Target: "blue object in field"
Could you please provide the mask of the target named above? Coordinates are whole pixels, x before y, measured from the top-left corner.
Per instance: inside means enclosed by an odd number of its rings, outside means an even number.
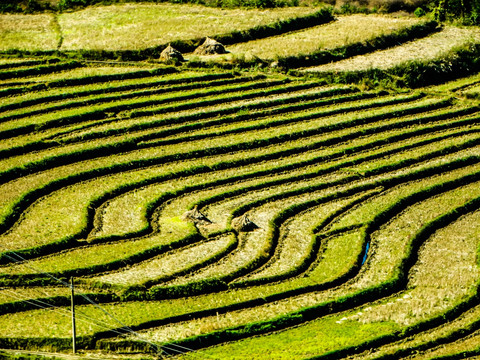
[[[362,266],[364,264],[367,258],[370,244],[370,243],[369,241],[366,245],[366,247],[364,255],[362,262]]]

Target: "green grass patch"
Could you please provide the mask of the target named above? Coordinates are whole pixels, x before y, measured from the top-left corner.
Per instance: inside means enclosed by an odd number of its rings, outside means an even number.
[[[197,5],[163,4],[131,4],[93,7],[70,13],[64,13],[59,16],[59,22],[64,38],[61,50],[79,50],[83,49],[104,50],[138,50],[166,44],[178,40],[188,40],[228,33],[234,31],[244,31],[253,27],[265,25],[295,17],[313,14],[317,9],[305,7],[292,7],[261,10],[257,9],[225,9],[221,10]]]
[[[60,35],[57,29],[55,14],[18,15],[10,15],[0,14],[0,51],[6,51],[12,49],[27,50],[31,51],[40,50],[55,50],[60,44]]]
[[[238,56],[243,54],[247,60],[253,57],[257,57],[263,59],[274,60],[278,58],[283,58],[302,55],[307,56],[320,50],[340,48],[359,42],[363,42],[368,41],[372,38],[387,34],[412,25],[417,24],[419,20],[411,18],[394,18],[386,16],[374,15],[362,15],[358,14],[349,16],[341,16],[336,21],[329,24],[319,26],[270,38],[256,40],[231,46],[227,48],[233,55]]]

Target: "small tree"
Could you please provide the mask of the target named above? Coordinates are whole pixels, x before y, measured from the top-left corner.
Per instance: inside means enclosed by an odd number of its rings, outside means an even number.
[[[61,11],[77,7],[84,7],[88,5],[89,5],[89,1],[85,0],[60,0],[58,6]]]
[[[459,20],[465,24],[479,24],[480,20],[480,0],[434,0],[434,13],[435,19],[439,21],[454,20]]]

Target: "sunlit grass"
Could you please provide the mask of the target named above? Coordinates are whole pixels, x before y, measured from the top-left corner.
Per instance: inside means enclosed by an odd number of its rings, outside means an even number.
[[[223,253],[231,244],[234,240],[232,235],[226,235],[210,241],[197,244],[179,251],[164,255],[135,265],[123,270],[90,278],[88,282],[92,281],[100,283],[117,284],[124,286],[141,284],[148,281],[165,278],[187,270],[192,267],[198,265],[212,257]]]
[[[476,84],[476,85],[470,87],[464,91],[463,90],[463,94],[467,96],[472,98],[479,99],[480,97],[480,84]]]
[[[80,230],[84,225],[81,220],[85,213],[87,205],[94,197],[90,192],[98,193],[97,197],[108,189],[115,189],[116,186],[125,182],[131,182],[138,181],[153,176],[155,170],[151,169],[146,171],[145,175],[125,174],[112,177],[113,183],[108,178],[104,180],[100,178],[89,183],[93,184],[102,183],[102,186],[93,186],[86,183],[81,185],[83,189],[80,191],[76,188],[67,189],[63,190],[54,196],[41,201],[36,205],[41,207],[46,206],[51,203],[60,204],[69,204],[66,207],[58,205],[51,207],[51,210],[45,212],[44,215],[35,216],[28,215],[14,232],[5,235],[5,239],[16,238],[17,240],[7,242],[19,247],[28,243],[33,244],[37,242],[33,239],[45,239],[45,234],[49,234],[50,239],[58,239],[62,237],[54,234],[63,233],[61,229],[68,229],[73,233]],[[44,226],[40,227],[36,227],[34,232],[32,232],[32,226],[27,224],[43,218],[49,213],[49,220],[44,222]],[[64,217],[72,220],[75,218],[75,225],[71,222],[56,221],[58,229],[50,228],[48,224],[53,219],[61,219]],[[4,203],[3,212],[4,215],[8,214],[10,206],[14,206],[13,201],[11,204]],[[77,193],[85,194],[83,197],[73,201],[66,199],[75,199]],[[272,129],[275,133],[280,134],[285,131],[281,128],[276,130]],[[178,146],[174,145],[170,147],[172,152],[177,152]],[[151,149],[152,155],[160,155],[157,149]],[[348,133],[351,130],[340,131],[340,135],[344,132]],[[203,141],[199,141],[198,146],[203,146]],[[243,135],[239,135],[239,140],[243,140]],[[13,196],[14,192],[10,190],[9,194]],[[310,126],[317,126],[314,121]],[[78,210],[71,211],[74,206]],[[300,124],[296,126],[304,126],[307,124]],[[68,218],[66,214],[71,214],[72,216]],[[108,159],[103,159],[100,161],[105,161]],[[91,161],[91,166],[95,163]],[[5,196],[4,200],[9,198]],[[118,229],[118,226],[112,227]],[[30,235],[26,236],[27,232]]]
[[[26,50],[53,50],[57,48],[60,39],[59,34],[56,28],[56,24],[55,15],[51,14],[21,15],[0,14],[0,51],[13,49]]]
[[[465,356],[471,354],[473,360],[480,352],[480,333],[477,329],[477,331],[473,332],[470,336],[459,339],[459,340],[444,344],[440,347],[434,348],[428,351],[424,351],[423,353],[416,354],[416,358],[420,360],[427,360],[445,357],[448,358],[460,358]]]
[[[31,85],[37,83],[46,83],[60,80],[73,79],[85,77],[101,75],[124,74],[134,71],[141,71],[142,69],[136,67],[122,66],[112,66],[108,67],[102,66],[83,66],[76,69],[63,71],[59,71],[49,74],[25,77],[24,79],[26,83],[25,85]],[[7,86],[11,83],[18,83],[19,79],[15,77],[14,79],[4,80],[0,81],[0,84]],[[155,67],[150,65],[151,66],[147,66],[146,70],[150,70]]]
[[[62,50],[93,49],[118,50],[125,49],[141,49],[164,44],[177,40],[187,40],[227,33],[235,30],[240,31],[286,19],[313,13],[316,9],[307,7],[266,9],[268,10],[224,9],[210,8],[197,5],[181,5],[163,3],[159,4],[130,4],[94,7],[79,11],[60,15],[59,21],[64,37]]]
[[[74,96],[79,93],[87,97],[95,95],[87,95],[89,91],[103,91],[106,93],[112,92],[117,88],[124,86],[133,86],[139,83],[139,78],[120,80],[114,80],[107,82],[96,82],[66,87],[53,87],[38,91],[30,91],[16,95],[12,95],[9,99],[9,103],[22,103],[25,101],[40,99],[51,96],[56,96],[64,94]],[[73,79],[77,78],[80,79],[85,76],[120,74],[146,70],[150,70],[149,65],[145,68],[124,66],[114,67],[99,67],[94,66],[80,69],[72,69],[65,73],[45,75],[32,80],[45,81],[49,82],[68,78]],[[186,79],[188,81],[197,76],[202,76],[202,73],[186,71],[165,75],[147,77],[141,79],[141,84],[147,86],[151,83],[151,87],[155,87],[155,84],[162,81]]]
[[[227,47],[227,49],[235,55],[243,54],[247,57],[255,56],[264,59],[274,59],[278,57],[296,56],[302,54],[309,54],[319,50],[336,48],[352,44],[358,42],[366,41],[374,37],[385,35],[404,28],[417,24],[419,20],[407,17],[403,18],[395,18],[387,16],[373,15],[352,15],[348,16],[341,16],[335,21],[331,23],[281,35],[264,39],[256,40]]]
[[[398,325],[388,321],[371,324],[361,324],[357,322],[338,323],[342,315],[336,315],[326,317],[316,321],[310,322],[300,327],[290,329],[269,335],[237,341],[203,350],[195,353],[188,353],[177,358],[182,359],[195,359],[201,356],[233,360],[250,359],[263,359],[266,353],[269,359],[304,359],[346,347],[354,346],[364,342],[398,330]]]
[[[166,305],[173,302],[179,304],[177,305],[184,304],[181,306],[183,310],[176,306],[170,306],[170,311],[169,311],[161,316],[165,316],[167,314],[178,313],[178,311],[184,311],[189,308],[188,303],[193,301],[192,305],[196,304],[200,307],[196,307],[196,309],[204,308],[202,306],[208,306],[208,299],[214,300],[217,306],[221,304],[224,301],[239,301],[242,297],[247,296],[247,298],[251,296],[255,296],[252,292],[253,289],[240,289],[233,292],[229,293],[209,295],[201,297],[188,299],[170,300],[164,303]],[[116,312],[117,314],[122,314],[122,319],[127,320],[127,318],[131,318],[137,310],[133,311],[134,308],[147,310],[147,303],[128,303],[123,305],[106,305],[106,308]],[[154,312],[150,312],[147,314],[140,316],[139,317],[140,313],[137,313],[137,316],[133,322],[133,323],[137,323],[144,318],[143,322],[150,317],[144,317],[148,316],[158,316],[163,313],[161,310],[163,305],[160,306],[163,302],[160,303],[156,302],[148,305],[151,310],[155,309]],[[470,190],[475,190],[475,186],[473,185],[463,191],[463,198],[456,196],[462,192],[462,191],[453,192],[449,195],[450,199],[453,199],[455,203],[463,201],[466,195],[468,199],[472,194]],[[277,287],[277,291],[281,288],[280,285],[272,285],[274,286],[267,286],[263,289],[258,287],[259,294],[256,295],[257,296],[262,293],[265,294],[265,290],[268,294],[268,288],[270,287],[272,291]],[[460,171],[456,171],[443,177],[446,181],[451,175],[459,175],[470,169]],[[295,304],[287,301],[285,302],[281,302],[288,306],[284,309],[290,309],[291,312],[295,307],[291,308]],[[332,254],[334,257],[338,257],[339,255],[338,249],[335,249]],[[298,305],[311,303],[310,302],[306,302],[299,301]],[[272,309],[272,310],[276,307],[282,304],[276,304]],[[126,307],[131,309],[125,313]],[[303,280],[308,284],[308,279]],[[89,309],[84,307],[84,310],[78,310],[83,311]],[[430,214],[430,218],[435,215],[434,214]],[[315,302],[315,296],[311,299]],[[37,313],[39,314],[34,316],[40,316],[42,313]],[[429,202],[434,205],[435,201]],[[419,217],[418,221],[423,221]],[[7,318],[1,317],[0,319],[5,319]],[[436,181],[440,181],[440,179],[436,179]],[[281,286],[289,285],[285,284]],[[43,313],[46,315],[49,313]],[[17,321],[21,321],[18,318]],[[434,180],[434,178],[430,180]],[[121,311],[120,313],[117,311]],[[13,318],[9,318],[10,320]]]
[[[79,269],[77,283],[92,289],[110,288],[126,301],[102,304],[120,323],[92,305],[77,305],[79,337],[124,325],[153,327],[142,332],[142,336],[157,342],[180,341],[218,331],[249,336],[231,328],[255,329],[255,323],[281,320],[281,328],[289,316],[312,306],[311,318],[294,317],[299,326],[210,348],[188,356],[223,358],[306,358],[347,347],[355,347],[383,335],[403,336],[402,331],[439,316],[471,298],[476,289],[478,276],[478,211],[435,231],[419,249],[405,288],[400,284],[397,294],[384,293],[382,286],[396,280],[412,240],[429,222],[480,195],[479,178],[465,180],[462,186],[424,200],[414,195],[433,186],[479,172],[480,144],[473,100],[447,101],[457,85],[475,88],[475,79],[442,89],[425,89],[433,95],[365,93],[369,97],[355,98],[359,93],[329,97],[329,105],[304,108],[315,100],[298,98],[291,108],[279,103],[262,103],[265,97],[260,91],[254,99],[229,101],[221,85],[212,97],[221,103],[165,115],[163,106],[145,107],[152,115],[139,115],[96,127],[93,119],[86,119],[84,124],[70,125],[1,140],[4,151],[31,141],[58,141],[50,148],[0,159],[2,171],[20,171],[23,176],[1,172],[0,220],[9,218],[15,212],[22,216],[0,238],[2,246],[20,249],[49,243],[78,234],[91,241],[80,247],[33,259],[21,264],[0,266],[1,280],[16,279],[29,281],[39,269],[56,273]],[[66,308],[0,314],[1,337],[36,338],[46,344],[55,336],[70,344],[71,328],[70,310]],[[261,230],[239,235],[238,245],[232,233],[202,239],[193,224],[182,220],[182,214],[197,203],[213,222],[214,232],[198,226],[203,236],[229,227],[231,217],[245,211]],[[63,305],[68,303],[69,288],[33,288],[0,289],[0,308],[6,309],[14,299],[60,296]],[[116,154],[92,159],[73,158],[73,151],[102,149],[103,145]],[[410,205],[370,228],[379,215],[410,195]],[[317,86],[307,87],[289,95],[274,94],[266,100],[284,100],[289,96],[319,94],[329,88]],[[23,196],[70,176],[77,176],[68,186],[56,186],[19,204]],[[39,93],[19,95],[1,101],[41,99],[43,94],[60,95],[62,89],[48,89]],[[72,87],[72,92],[133,83],[139,79]],[[34,162],[63,155],[69,156],[50,169],[40,162],[28,173],[24,167]],[[478,312],[435,335],[431,339],[472,324]],[[86,176],[83,172],[119,165],[126,166],[130,170],[108,175],[107,169]],[[88,104],[57,113],[58,119],[90,110]],[[182,124],[184,117],[198,128],[179,128],[177,133],[157,134]],[[285,280],[275,278],[296,271],[308,256],[308,269]],[[381,300],[363,298],[366,288],[378,290]],[[54,118],[47,115],[17,124],[37,124]],[[372,240],[365,265],[359,268],[368,239]],[[232,109],[224,121],[213,110]],[[275,86],[286,91],[303,79]],[[248,268],[251,259],[266,261],[264,266]],[[254,280],[262,285],[240,287],[239,282]],[[342,307],[354,298],[365,305]],[[137,168],[132,167],[137,160],[148,160]],[[123,130],[119,133],[104,134],[105,130]],[[473,349],[476,345],[469,342],[463,349]],[[43,104],[30,107],[32,111],[42,109]],[[320,251],[312,254],[314,240]],[[167,319],[182,315],[182,322]],[[330,309],[342,312],[326,316]],[[187,247],[176,249],[184,239]],[[174,289],[164,285],[187,285]],[[111,236],[110,243],[97,243]],[[225,306],[234,306],[236,311],[228,311]],[[283,210],[292,211],[282,219]],[[172,275],[182,275],[169,283]],[[224,278],[224,283],[208,282]],[[70,102],[56,99],[58,105]],[[105,328],[94,322],[105,321]],[[206,295],[191,296],[190,291]],[[284,79],[284,75],[266,79]],[[162,102],[162,96],[150,98]],[[94,219],[86,217],[96,211]],[[323,203],[325,195],[333,196]]]
[[[478,221],[480,214],[478,211],[467,215],[439,230],[429,238],[426,244],[419,253],[419,260],[411,272],[412,277],[407,291],[379,306],[367,308],[362,314],[358,314],[355,319],[362,322],[379,321],[386,318],[408,325],[438,314],[450,308],[452,303],[463,301],[470,298],[476,291],[478,284],[476,277],[479,271],[477,255],[478,241],[480,235]],[[433,347],[437,338],[447,342],[435,351],[426,351],[424,355],[445,355],[456,351],[472,349],[472,339],[478,339],[478,334],[467,340],[462,340],[448,344],[449,335],[454,340],[454,333],[463,328],[467,331],[475,327],[478,322],[479,307],[475,306],[456,318],[441,325],[409,337],[404,341],[384,345],[369,354],[363,354],[359,359],[372,359],[381,355],[392,354],[400,350],[428,348],[427,344]],[[431,358],[426,356],[420,356],[417,353],[416,358]]]
[[[18,301],[23,301],[38,298],[46,298],[58,296],[70,296],[71,292],[70,288],[64,287],[21,287],[11,288],[5,287],[7,288],[0,288],[0,304],[8,303]]]
[[[448,26],[441,31],[422,39],[416,40],[392,48],[354,57],[336,62],[306,69],[306,71],[318,71],[322,72],[341,71],[359,71],[371,69],[389,69],[408,61],[429,61],[449,54],[456,48],[471,42],[474,43],[480,41],[480,30],[477,28],[460,28]]]

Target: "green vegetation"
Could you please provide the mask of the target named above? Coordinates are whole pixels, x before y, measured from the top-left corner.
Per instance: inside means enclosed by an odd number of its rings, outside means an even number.
[[[338,298],[362,299],[358,288],[340,288],[323,298],[322,290],[337,286],[357,275],[368,240],[376,243],[378,256],[390,253],[391,270],[382,277],[372,268],[372,285],[390,280],[407,249],[399,245],[381,252],[379,245],[389,241],[377,239],[374,230],[394,213],[405,210],[405,219],[417,218],[417,227],[403,238],[412,238],[422,225],[467,200],[452,190],[461,186],[468,199],[474,192],[478,159],[472,154],[478,143],[477,107],[467,102],[454,102],[438,95],[411,94],[359,93],[348,87],[320,87],[314,82],[291,81],[284,78],[242,77],[228,74],[207,78],[200,74],[152,75],[138,90],[129,78],[111,83],[107,90],[103,84],[68,86],[62,96],[55,88],[19,95],[3,106],[4,149],[14,156],[2,158],[5,224],[15,225],[2,235],[2,243],[34,259],[24,264],[2,266],[3,285],[55,283],[43,274],[35,275],[38,268],[61,277],[88,276],[77,281],[93,288],[114,291],[130,302],[103,304],[126,323],[142,328],[156,326],[153,318],[166,323],[171,316],[183,316],[203,310],[206,314],[183,330],[181,325],[170,324],[179,336],[161,338],[159,333],[170,333],[167,327],[152,331],[152,339],[194,346],[196,337],[210,339],[233,326],[248,326],[231,339],[289,326],[304,318],[294,314],[326,301],[334,307]],[[33,343],[42,346],[42,336],[62,338],[57,347],[67,346],[68,321],[49,311],[28,311],[37,322],[48,325]],[[230,229],[230,219],[246,212],[261,229],[251,233],[223,236],[214,235]],[[445,206],[417,210],[415,203],[423,194],[446,192],[455,203],[442,200]],[[182,214],[197,204],[215,224],[193,226],[181,220]],[[79,326],[79,334],[88,344],[106,328],[87,323]],[[92,111],[85,100],[119,113],[95,120],[81,114]],[[78,312],[107,322],[107,329],[119,326],[86,304]],[[10,313],[3,318],[14,324],[23,323],[22,313]],[[124,152],[119,156],[97,156],[100,148]],[[210,317],[220,310],[229,316],[213,325]],[[12,337],[30,336],[17,331],[4,324],[5,333]],[[103,342],[101,346],[115,348],[133,340]],[[376,327],[370,324],[357,329],[363,336]],[[27,135],[25,129],[32,124],[43,131]],[[405,325],[389,325],[385,329],[385,336]],[[187,293],[207,293],[185,303]],[[29,152],[48,138],[47,148]],[[129,138],[122,137],[118,130],[130,128]],[[77,116],[71,124],[54,120]],[[352,335],[344,346],[354,346],[357,338]],[[51,114],[41,115],[42,109],[58,109]],[[172,297],[148,303],[137,300]],[[238,309],[236,315],[224,312],[229,308]],[[192,103],[188,90],[198,94]],[[81,93],[85,101],[72,101]],[[166,103],[152,108],[151,101]],[[206,90],[194,90],[197,83]],[[433,195],[433,205],[441,200]],[[14,254],[4,253],[4,261]],[[54,165],[61,157],[63,166]],[[109,301],[119,298],[110,294]],[[174,104],[170,115],[166,110]],[[20,176],[27,169],[29,176]]]
[[[478,25],[480,22],[480,2],[477,0],[467,2],[455,0],[436,0],[433,2],[434,12],[433,10],[434,15],[439,21],[452,20],[457,20],[463,23],[468,24],[474,24]]]
[[[466,29],[451,27],[446,27],[441,31],[423,39],[390,49],[385,50],[354,58],[337,62],[332,64],[323,65],[310,70],[312,71],[364,71],[370,69],[390,69],[400,65],[403,62],[414,61],[426,61],[435,59],[444,56],[454,49],[470,42],[475,43],[480,41],[480,31],[477,29]]]
[[[403,28],[411,26],[419,22],[418,20],[409,18],[392,19],[391,17],[375,15],[354,15],[340,17],[335,21],[326,25],[318,26],[299,31],[277,36],[272,38],[255,40],[228,47],[228,50],[234,55],[243,53],[246,57],[250,56],[259,57],[263,59],[272,59],[298,56],[302,54],[306,56],[317,51],[327,49],[332,50],[338,48],[345,47],[354,43],[359,43],[368,41],[375,37],[388,34]]]
[[[333,10],[308,6],[279,8],[280,2],[218,3],[223,9],[177,4],[106,4],[64,0],[39,7],[61,7],[62,12],[1,16],[6,56],[0,63],[0,348],[68,352],[71,346],[70,277],[76,282],[77,348],[109,357],[247,358],[293,359],[446,357],[455,358],[478,353],[480,177],[479,37],[477,27],[440,26],[432,20],[371,14],[333,17]],[[216,35],[233,53],[220,56],[187,56],[186,64],[166,65],[155,59],[168,42],[189,53],[208,35]],[[417,17],[428,17],[428,4],[418,4]],[[360,11],[355,3],[344,3],[341,13]],[[333,35],[346,30],[359,34],[346,38]],[[462,22],[473,21],[471,12],[462,14]],[[372,1],[364,13],[377,12]],[[283,54],[266,48],[282,48]]]
[[[55,28],[55,19],[54,15],[46,14],[38,14],[36,15],[0,15],[0,51],[6,51],[10,49],[29,50],[52,49],[56,49],[60,40]]]
[[[223,43],[228,44],[266,37],[325,23],[334,20],[331,11],[325,8],[318,9],[310,7],[293,7],[269,9],[225,9],[220,12],[216,9],[195,5],[162,4],[142,4],[116,5],[88,8],[78,11],[46,16],[40,15],[0,15],[2,25],[0,34],[5,37],[1,50],[9,54],[42,54],[83,58],[92,58],[97,60],[116,59],[131,60],[158,59],[162,50],[170,43],[183,52],[192,52],[207,36],[214,37]]]
[[[262,26],[280,21],[312,14],[316,11],[308,7],[288,8],[280,8],[272,10],[223,10],[220,14],[217,9],[203,7],[196,5],[179,5],[162,3],[154,5],[150,4],[139,4],[126,6],[116,5],[105,7],[93,7],[77,12],[60,14],[59,23],[63,33],[62,50],[87,50],[91,49],[100,50],[121,50],[144,49],[180,40],[198,39],[207,36],[212,36],[229,33],[233,31],[245,31],[256,26]]]

